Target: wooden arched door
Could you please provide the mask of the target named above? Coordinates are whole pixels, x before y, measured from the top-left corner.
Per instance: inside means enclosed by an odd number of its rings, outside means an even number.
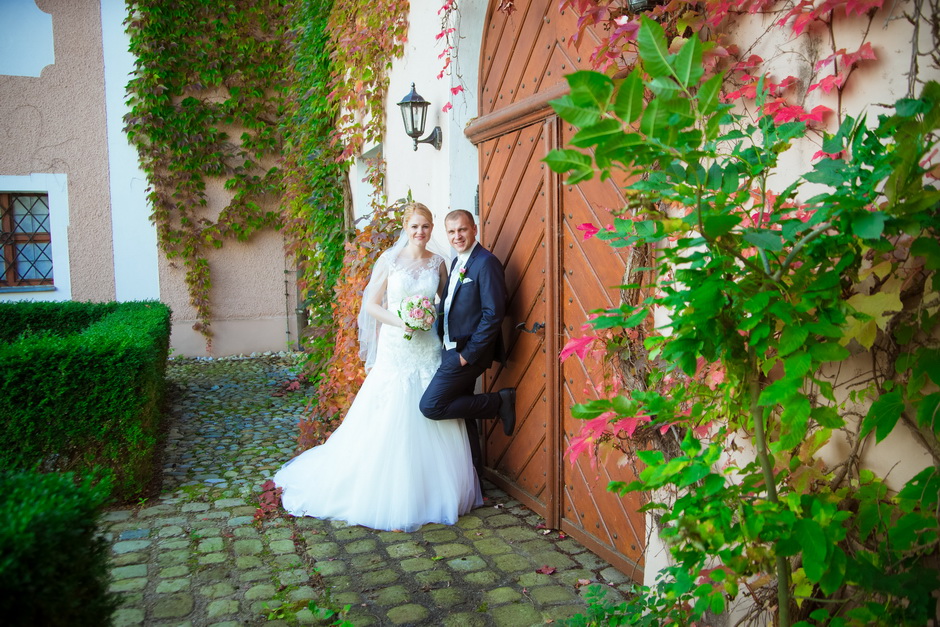
[[[631,469],[618,467],[614,459],[595,468],[586,457],[572,464],[563,454],[581,424],[570,416],[571,405],[593,398],[596,375],[575,358],[559,363],[558,354],[569,338],[579,336],[591,310],[616,305],[625,267],[624,256],[595,238],[585,240],[577,224],[608,224],[611,210],[623,206],[621,192],[615,183],[595,180],[569,187],[541,161],[550,150],[563,146],[574,131],[554,114],[547,102],[566,92],[565,74],[588,65],[563,40],[576,29],[576,18],[558,12],[556,0],[524,0],[514,3],[518,10],[510,16],[497,12],[495,0],[490,3],[484,31],[480,72],[480,117],[465,131],[480,153],[480,240],[504,262],[509,296],[508,316],[504,330],[509,350],[507,363],[487,373],[485,388],[518,387],[516,433],[507,439],[494,421],[487,421],[483,448],[490,479],[545,518],[548,525],[574,537],[636,580],[642,581],[645,524],[638,497],[620,498],[605,491],[610,480],[632,481]]]

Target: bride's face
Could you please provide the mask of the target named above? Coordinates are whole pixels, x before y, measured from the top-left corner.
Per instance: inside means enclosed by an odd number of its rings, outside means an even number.
[[[408,234],[409,242],[419,247],[425,248],[430,238],[433,227],[432,223],[422,215],[415,213],[408,220],[405,225],[406,233]]]

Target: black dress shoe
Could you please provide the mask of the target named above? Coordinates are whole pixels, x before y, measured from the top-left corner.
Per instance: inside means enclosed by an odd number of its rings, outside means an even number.
[[[516,416],[515,410],[516,388],[504,388],[498,392],[501,402],[497,414],[502,422],[505,435],[512,435],[515,426]]]

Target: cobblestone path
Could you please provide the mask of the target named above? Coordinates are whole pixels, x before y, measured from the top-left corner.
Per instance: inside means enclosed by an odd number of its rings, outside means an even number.
[[[103,531],[112,543],[113,589],[122,593],[124,601],[115,616],[115,625],[202,626],[329,624],[378,625],[525,626],[559,622],[585,610],[584,582],[602,583],[611,598],[620,598],[628,580],[621,573],[568,537],[538,527],[542,518],[485,482],[485,505],[460,519],[455,526],[427,525],[413,533],[381,532],[337,522],[280,515],[265,521],[255,521],[260,485],[294,454],[296,424],[308,401],[303,391],[271,396],[293,373],[290,354],[246,359],[172,360],[168,369],[172,403],[161,496],[134,507],[107,511]]]

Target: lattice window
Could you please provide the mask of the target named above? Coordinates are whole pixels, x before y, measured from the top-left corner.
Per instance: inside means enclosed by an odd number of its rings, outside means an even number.
[[[36,193],[0,193],[0,245],[2,245],[2,257],[0,257],[0,287],[53,285],[53,273],[51,232],[51,224],[48,195]]]

